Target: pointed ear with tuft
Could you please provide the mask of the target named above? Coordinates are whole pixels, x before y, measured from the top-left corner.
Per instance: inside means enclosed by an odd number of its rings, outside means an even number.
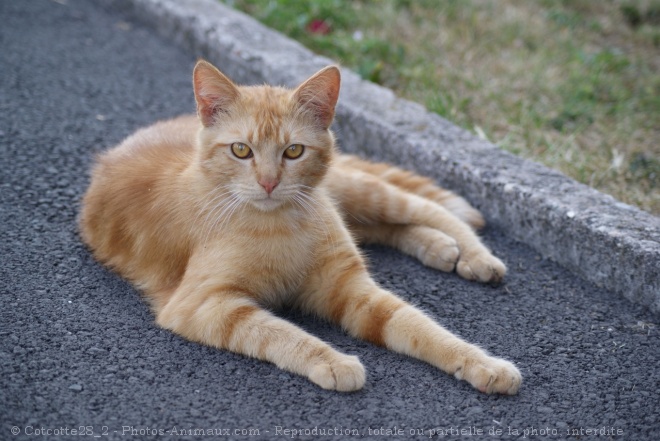
[[[202,124],[206,127],[212,126],[217,115],[228,111],[228,107],[239,97],[240,93],[236,85],[211,64],[203,60],[199,60],[196,65],[193,72],[193,85],[195,97],[197,104],[197,111]]]
[[[324,130],[329,128],[333,120],[335,112],[335,108],[338,98],[340,87],[340,72],[337,66],[328,66],[315,74],[299,86],[294,93],[294,98],[301,107],[311,113],[319,124]]]

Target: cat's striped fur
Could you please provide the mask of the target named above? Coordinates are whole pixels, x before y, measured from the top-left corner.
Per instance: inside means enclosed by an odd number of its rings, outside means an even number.
[[[158,324],[189,339],[272,362],[282,368],[304,376],[324,388],[345,391],[360,389],[365,383],[365,370],[356,357],[342,354],[324,342],[270,313],[269,308],[290,305],[337,323],[354,336],[424,360],[488,393],[517,393],[522,376],[510,362],[493,357],[448,332],[422,312],[377,285],[369,275],[353,236],[360,240],[389,244],[444,272],[455,269],[464,277],[484,282],[496,281],[505,275],[505,266],[480,243],[472,228],[484,225],[480,214],[459,197],[434,185],[430,180],[393,167],[336,154],[330,127],[339,90],[339,70],[333,66],[322,70],[294,90],[266,86],[238,87],[207,62],[199,61],[192,76],[199,114],[162,122],[141,130],[99,157],[83,206],[80,222],[82,237],[97,257],[141,289],[152,306]]]

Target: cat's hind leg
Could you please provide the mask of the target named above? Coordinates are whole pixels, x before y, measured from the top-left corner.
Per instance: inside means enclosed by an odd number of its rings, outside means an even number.
[[[396,186],[389,183],[378,177],[361,171],[337,168],[333,170],[327,185],[344,213],[345,220],[358,235],[363,226],[377,226],[383,224],[415,226],[423,226],[438,230],[456,241],[460,252],[456,268],[457,273],[464,278],[484,282],[499,282],[506,273],[506,266],[483,245],[472,228],[443,206],[416,194],[407,192]]]
[[[436,229],[421,225],[405,225],[380,223],[376,224],[361,224],[357,223],[352,225],[352,229],[358,238],[364,243],[374,243],[387,245],[415,257],[425,265],[449,273],[455,269],[460,253],[456,240]]]
[[[479,211],[473,207],[462,197],[449,190],[440,187],[431,179],[397,167],[390,164],[366,161],[356,156],[348,155],[341,155],[337,161],[342,166],[362,171],[378,177],[386,182],[403,190],[425,198],[442,206],[475,230],[485,227],[485,220]]]

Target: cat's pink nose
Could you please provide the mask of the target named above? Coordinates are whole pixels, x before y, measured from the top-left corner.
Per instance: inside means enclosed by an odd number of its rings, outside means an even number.
[[[272,179],[274,180],[259,180],[259,184],[265,189],[268,195],[270,195],[275,188],[279,183],[280,182],[276,179]]]

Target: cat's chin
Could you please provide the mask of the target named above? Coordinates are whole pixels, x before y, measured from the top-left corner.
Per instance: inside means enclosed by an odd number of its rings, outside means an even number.
[[[274,210],[280,207],[284,204],[284,201],[272,199],[273,198],[265,198],[258,200],[251,200],[250,202],[253,207],[261,211],[265,212],[269,212]]]

